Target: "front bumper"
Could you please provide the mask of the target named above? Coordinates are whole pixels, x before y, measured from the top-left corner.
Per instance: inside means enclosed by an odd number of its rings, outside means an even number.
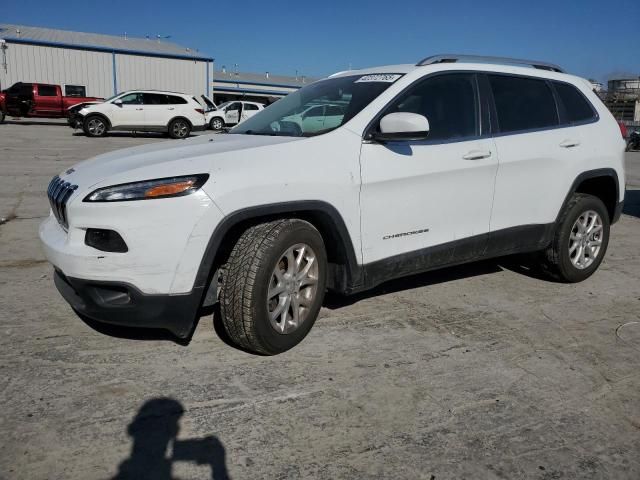
[[[71,114],[68,118],[68,123],[71,128],[76,129],[82,128],[84,120],[84,116],[78,113],[74,113],[76,114]]]
[[[195,288],[189,293],[177,295],[164,294],[158,295],[145,294],[127,283],[96,281],[67,277],[60,270],[55,269],[54,282],[59,292],[75,311],[95,321],[118,325],[148,328],[158,328],[168,330],[179,338],[184,339],[189,337],[196,322],[203,293],[203,287]]]

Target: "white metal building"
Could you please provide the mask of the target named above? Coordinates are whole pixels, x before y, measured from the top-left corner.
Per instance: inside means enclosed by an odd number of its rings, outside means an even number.
[[[262,74],[243,72],[232,72],[223,67],[222,70],[213,72],[213,93],[215,102],[219,104],[229,100],[236,100],[243,99],[267,103],[267,100],[280,98],[316,80],[305,76],[293,76],[273,75],[268,72]]]
[[[210,94],[213,65],[213,59],[203,56],[198,52],[161,39],[128,37],[76,32],[18,25],[0,24],[0,88],[5,89],[17,82],[30,82],[59,84],[68,95],[107,97],[119,92],[132,89],[153,89],[174,91],[195,95]]]

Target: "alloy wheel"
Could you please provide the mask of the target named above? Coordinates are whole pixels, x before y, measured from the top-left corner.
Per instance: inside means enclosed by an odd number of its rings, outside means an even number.
[[[275,267],[270,278],[267,297],[267,308],[271,326],[280,334],[289,334],[296,330],[304,323],[317,295],[318,274],[319,270],[316,254],[308,244],[300,243],[289,248],[282,254]]]
[[[593,210],[589,210],[584,212],[577,218],[572,227],[569,239],[569,257],[573,266],[581,270],[591,266],[600,253],[603,240],[603,223],[599,214]]]
[[[188,132],[188,127],[186,123],[181,121],[179,121],[174,123],[173,128],[173,132],[176,137],[178,137],[182,138],[186,136]]]
[[[93,118],[95,119],[90,119],[87,126],[87,129],[91,135],[95,136],[99,136],[103,134],[105,131],[105,125],[103,121],[99,119]]]

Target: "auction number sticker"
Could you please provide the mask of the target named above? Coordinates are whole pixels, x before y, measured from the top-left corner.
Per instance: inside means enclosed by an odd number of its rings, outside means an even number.
[[[368,74],[370,75],[365,75],[361,77],[353,83],[370,82],[380,82],[393,83],[403,75],[397,74]]]

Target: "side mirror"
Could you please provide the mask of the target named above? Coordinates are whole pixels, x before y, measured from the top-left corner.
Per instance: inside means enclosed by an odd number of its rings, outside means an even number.
[[[116,99],[113,103],[118,106],[122,106],[123,103],[121,99]]]
[[[380,131],[373,133],[372,139],[380,142],[397,141],[418,141],[427,139],[429,132],[429,122],[425,116],[413,113],[405,112],[396,112],[385,115],[379,122]]]

